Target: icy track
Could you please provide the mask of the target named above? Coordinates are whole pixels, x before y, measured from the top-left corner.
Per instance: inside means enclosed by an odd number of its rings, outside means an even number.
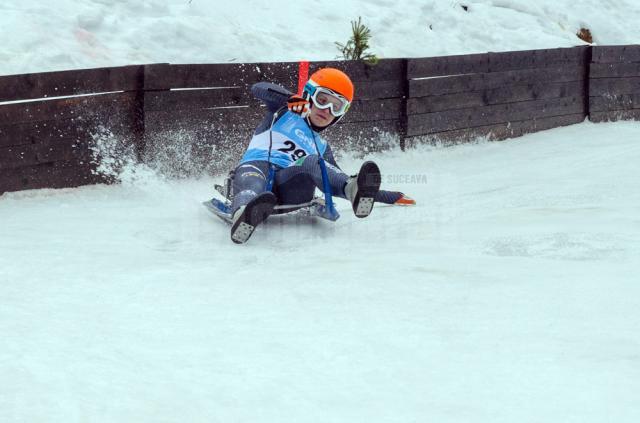
[[[506,141],[445,148],[427,147],[375,156],[384,172],[383,186],[404,191],[418,199],[417,208],[376,207],[369,219],[355,219],[344,201],[338,204],[343,217],[336,223],[292,218],[273,218],[242,247],[229,242],[228,229],[199,204],[212,194],[213,179],[167,182],[149,175],[121,185],[15,193],[0,195],[0,422],[323,422],[639,422],[640,413],[640,123],[584,124]],[[340,162],[349,172],[358,168],[355,159]]]

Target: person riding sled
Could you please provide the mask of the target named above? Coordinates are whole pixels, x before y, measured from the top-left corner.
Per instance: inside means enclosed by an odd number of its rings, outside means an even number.
[[[330,145],[319,133],[340,121],[348,111],[354,96],[354,85],[346,74],[335,68],[324,68],[313,73],[305,86],[301,97],[276,84],[265,82],[256,83],[251,87],[252,94],[266,105],[267,114],[255,131],[250,143],[233,174],[232,184],[233,196],[231,204],[231,240],[236,243],[243,243],[248,240],[257,226],[263,222],[273,213],[275,207],[292,206],[283,210],[289,211],[294,210],[296,205],[308,204],[313,200],[316,187],[323,192],[327,201],[323,216],[334,221],[339,216],[332,204],[332,195],[349,201],[356,216],[362,219],[370,214],[375,202],[400,205],[412,205],[416,202],[400,192],[384,191],[379,189],[381,181],[380,170],[373,161],[364,161],[357,175],[350,176],[343,172],[336,162]]]

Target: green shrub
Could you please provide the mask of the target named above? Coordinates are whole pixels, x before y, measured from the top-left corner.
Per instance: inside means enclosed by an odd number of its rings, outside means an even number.
[[[359,16],[357,21],[351,21],[352,29],[352,35],[345,45],[336,41],[335,43],[342,55],[337,58],[343,58],[347,60],[362,60],[369,64],[376,64],[379,60],[376,55],[367,51],[369,48],[369,41],[371,38],[371,32],[369,28],[361,22],[361,18]]]

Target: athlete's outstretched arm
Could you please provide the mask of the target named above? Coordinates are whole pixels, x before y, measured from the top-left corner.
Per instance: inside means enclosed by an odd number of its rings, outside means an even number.
[[[287,105],[287,101],[292,94],[292,93],[279,85],[267,82],[258,82],[251,87],[251,91],[254,97],[262,101],[267,107],[270,112],[274,113],[283,107]]]

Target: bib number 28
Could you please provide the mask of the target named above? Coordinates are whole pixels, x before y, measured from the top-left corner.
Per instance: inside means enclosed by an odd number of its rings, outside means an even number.
[[[292,160],[295,161],[301,158],[306,156],[307,154],[304,150],[297,148],[296,144],[292,141],[285,141],[284,144],[287,147],[278,149],[278,151],[288,154],[289,154]]]

